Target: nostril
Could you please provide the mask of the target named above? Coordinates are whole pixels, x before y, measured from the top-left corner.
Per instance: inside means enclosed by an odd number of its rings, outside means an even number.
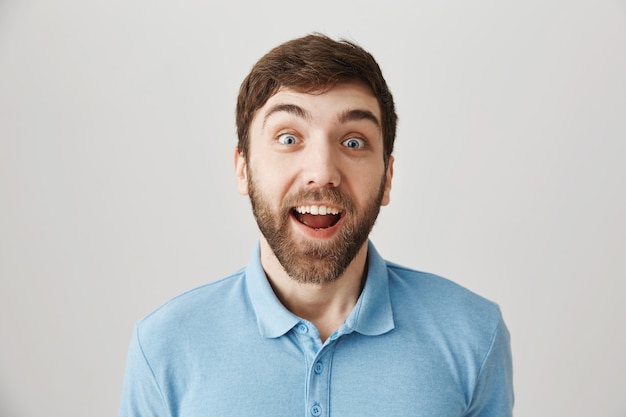
[[[321,188],[335,188],[339,185],[338,181],[337,183],[333,182],[326,182],[328,183],[322,185],[315,181],[310,181],[306,184],[312,187]]]

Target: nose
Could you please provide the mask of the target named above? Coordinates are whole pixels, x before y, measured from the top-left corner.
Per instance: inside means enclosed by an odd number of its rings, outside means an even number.
[[[307,146],[306,152],[303,153],[302,164],[302,174],[304,183],[306,187],[317,188],[331,188],[339,186],[341,179],[339,164],[340,156],[338,150],[334,149],[331,142],[325,138],[316,140],[310,140]]]

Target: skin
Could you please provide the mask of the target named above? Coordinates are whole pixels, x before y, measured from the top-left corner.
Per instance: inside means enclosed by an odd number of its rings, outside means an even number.
[[[281,89],[256,112],[250,127],[250,146],[247,160],[236,148],[235,153],[235,168],[239,193],[246,195],[250,194],[250,180],[254,181],[255,194],[260,195],[278,219],[281,215],[281,207],[324,205],[343,211],[341,220],[331,228],[317,229],[302,224],[292,215],[288,215],[288,231],[295,251],[314,245],[331,248],[336,241],[341,230],[376,201],[382,190],[380,206],[388,205],[393,173],[393,157],[386,168],[384,164],[380,109],[377,100],[368,87],[360,83],[342,83],[321,94],[309,94],[286,88]],[[367,256],[367,240],[360,246],[351,262],[336,279],[319,282],[307,282],[291,277],[283,267],[265,237],[261,234],[261,262],[268,279],[280,301],[293,313],[316,324],[322,340],[326,340],[344,321],[356,303],[362,288]],[[313,201],[310,196],[301,200],[297,197],[305,191],[335,189],[348,197],[354,207],[353,211],[346,210],[341,204],[330,200]]]

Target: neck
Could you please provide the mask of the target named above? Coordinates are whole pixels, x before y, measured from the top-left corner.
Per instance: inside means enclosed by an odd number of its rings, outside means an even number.
[[[261,263],[272,287],[278,298],[285,307],[294,314],[313,323],[317,328],[323,342],[341,326],[356,304],[362,289],[365,279],[367,255],[367,241],[361,248],[344,273],[333,282],[320,284],[311,284],[298,282],[287,274],[266,241],[262,237],[261,242]]]

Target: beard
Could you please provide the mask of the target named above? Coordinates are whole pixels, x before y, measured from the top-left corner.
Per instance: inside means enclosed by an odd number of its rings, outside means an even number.
[[[270,203],[264,196],[255,182],[251,170],[248,171],[248,190],[254,216],[259,228],[279,262],[290,277],[299,283],[314,284],[324,284],[336,281],[345,271],[368,238],[379,213],[386,183],[386,175],[383,176],[377,193],[370,198],[362,212],[358,214],[353,199],[336,188],[331,188],[300,191],[287,196],[278,211],[273,210]],[[303,201],[330,203],[341,208],[345,212],[338,233],[330,239],[310,240],[297,240],[292,234],[292,230],[289,224],[293,208]]]

